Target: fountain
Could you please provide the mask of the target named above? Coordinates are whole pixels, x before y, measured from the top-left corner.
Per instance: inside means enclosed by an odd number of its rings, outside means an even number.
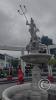
[[[40,31],[39,30],[36,26],[33,19],[31,17],[31,20],[29,24],[27,20],[26,25],[29,25],[29,30],[31,37],[29,44],[26,46],[26,51],[27,49],[28,53],[29,54],[21,56],[21,60],[22,59],[27,63],[33,64],[31,65],[33,66],[32,73],[32,82],[30,83],[26,83],[21,85],[17,85],[9,88],[4,91],[2,95],[2,100],[11,100],[9,99],[16,100],[36,100],[34,99],[39,100],[45,99],[43,100],[48,100],[48,95],[47,91],[43,91],[39,88],[39,84],[38,84],[41,79],[41,75],[40,71],[41,73],[39,66],[43,64],[47,64],[49,59],[50,59],[51,55],[49,54],[48,54],[46,46],[42,44],[41,43],[38,36],[37,37],[36,32]]]
[[[22,15],[24,15],[24,16],[26,20],[26,25],[30,26],[29,27],[29,31],[31,36],[29,43],[26,47],[26,49],[28,52],[28,54],[26,55],[21,56],[21,58],[24,62],[32,64],[33,67],[32,72],[32,81],[31,83],[27,83],[20,85],[16,85],[6,89],[2,94],[2,100],[36,100],[34,99],[39,100],[43,100],[41,99],[46,100],[48,100],[50,99],[50,94],[54,93],[56,96],[56,85],[52,84],[51,86],[51,88],[49,84],[47,85],[48,89],[44,88],[45,89],[47,90],[44,90],[40,88],[41,86],[44,81],[46,81],[46,79],[42,79],[44,80],[42,83],[41,71],[40,66],[44,64],[48,64],[48,60],[49,60],[51,56],[49,53],[48,55],[47,46],[43,44],[42,45],[40,40],[36,33],[40,31],[39,30],[36,26],[34,22],[33,18],[31,18],[30,23],[28,21],[26,15],[25,17],[25,12],[23,10],[21,4],[20,6],[20,10],[17,11]],[[26,7],[24,4],[23,8],[26,9]],[[49,95],[49,99],[48,98],[48,93]],[[44,85],[46,86],[46,84],[43,84]],[[21,10],[22,12],[19,11]],[[48,88],[50,87],[50,89]]]
[[[29,94],[30,94],[30,96],[31,100],[36,100],[34,99],[39,100],[41,100],[41,97],[43,99],[42,97],[46,98],[44,99],[46,100],[47,100],[48,95],[47,97],[47,91],[44,92],[39,89],[38,83],[41,79],[41,75],[39,66],[42,64],[47,64],[49,59],[50,59],[51,55],[49,54],[48,53],[45,45],[41,44],[41,41],[40,43],[39,38],[36,34],[36,32],[40,31],[39,30],[36,26],[33,19],[31,17],[31,20],[29,24],[27,20],[26,25],[29,25],[30,29],[29,27],[29,30],[31,37],[29,44],[26,46],[26,48],[28,52],[28,54],[21,57],[24,61],[33,65],[32,73],[32,77],[31,90]]]

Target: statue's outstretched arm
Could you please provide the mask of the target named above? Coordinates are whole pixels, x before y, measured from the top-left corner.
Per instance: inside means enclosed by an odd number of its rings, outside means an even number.
[[[26,25],[30,25],[30,22],[29,24],[27,20],[26,22]]]

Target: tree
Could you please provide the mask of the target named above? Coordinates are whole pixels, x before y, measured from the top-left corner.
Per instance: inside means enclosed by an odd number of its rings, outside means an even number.
[[[55,65],[56,67],[56,59],[54,58],[50,58],[50,60],[48,62],[49,65],[48,68],[49,75],[53,76],[51,75],[53,75],[52,70]]]
[[[48,63],[50,65],[56,65],[56,59],[54,58],[55,59],[50,59]]]
[[[52,39],[47,36],[42,36],[41,41],[41,43],[46,45],[49,46],[47,45],[52,45],[53,43]]]

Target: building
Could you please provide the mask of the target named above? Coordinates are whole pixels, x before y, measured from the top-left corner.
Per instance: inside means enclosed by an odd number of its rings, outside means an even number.
[[[0,68],[8,67],[11,66],[11,60],[16,58],[13,58],[15,57],[10,56],[7,54],[0,54]]]
[[[48,48],[48,53],[56,56],[56,44],[54,45],[49,45]]]

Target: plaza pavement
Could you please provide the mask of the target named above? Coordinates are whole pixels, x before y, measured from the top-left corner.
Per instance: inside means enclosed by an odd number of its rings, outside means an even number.
[[[17,81],[17,77],[13,77],[12,80],[8,81],[10,80],[7,80],[7,78],[0,78],[0,84],[12,83],[13,83]]]
[[[0,85],[3,84],[9,83],[13,83],[17,82],[18,78],[17,77],[13,77],[12,80],[8,81],[10,80],[7,80],[7,78],[0,78]],[[24,77],[24,81],[31,81],[32,79],[32,77]]]

